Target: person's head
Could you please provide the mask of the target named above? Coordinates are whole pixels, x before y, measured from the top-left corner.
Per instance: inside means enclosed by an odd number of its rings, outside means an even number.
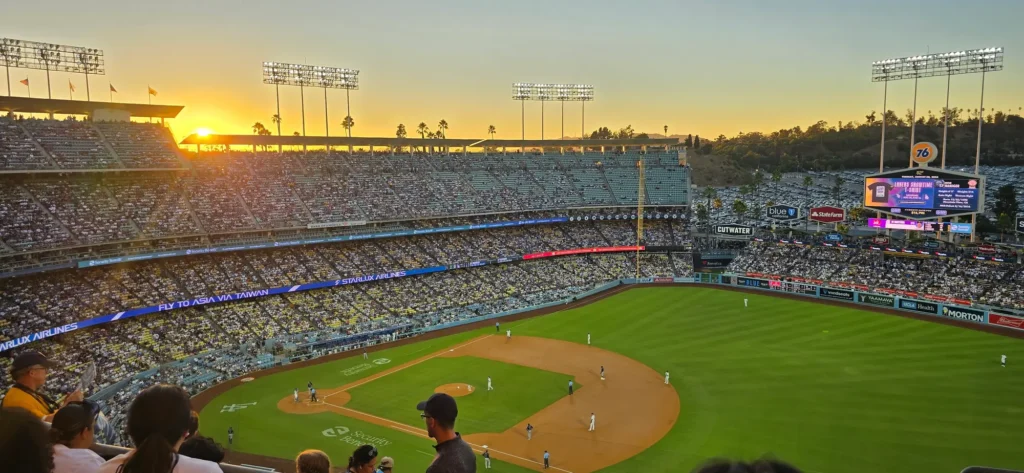
[[[59,410],[53,417],[49,434],[51,441],[55,444],[61,444],[71,448],[88,448],[95,442],[95,423],[100,411],[99,407],[96,403],[87,400],[82,402],[73,402],[69,403]]]
[[[0,456],[4,465],[4,473],[50,473],[53,469],[52,448],[47,435],[45,424],[37,417],[29,411],[19,408],[5,408],[0,411]]]
[[[183,442],[178,450],[179,454],[192,458],[219,463],[224,459],[225,453],[223,449],[211,438],[200,435],[192,435]]]
[[[354,451],[348,462],[348,471],[355,473],[372,473],[375,471],[378,453],[377,449],[371,445],[362,445]]]
[[[383,457],[379,464],[379,469],[385,473],[392,473],[394,466],[394,462],[393,458],[389,457]]]
[[[129,407],[126,426],[127,433],[136,446],[135,450],[124,464],[121,473],[171,472],[176,461],[175,452],[187,435],[192,411],[188,394],[181,387],[164,384],[157,384],[145,389],[138,394]]]
[[[455,399],[448,394],[440,393],[434,393],[428,400],[421,402],[417,405],[417,409],[422,411],[421,417],[424,419],[429,436],[436,439],[440,436],[443,439],[451,437],[454,427],[458,412],[457,405]]]
[[[34,390],[38,389],[44,385],[50,369],[54,368],[54,364],[38,351],[30,350],[21,353],[14,360],[10,368],[11,379],[18,383],[30,388]]]
[[[326,453],[319,450],[305,450],[296,457],[296,473],[330,473],[331,465],[330,460]]]
[[[799,469],[784,462],[773,459],[760,459],[750,463],[745,462],[720,459],[713,459],[695,469],[693,473],[801,473]]]

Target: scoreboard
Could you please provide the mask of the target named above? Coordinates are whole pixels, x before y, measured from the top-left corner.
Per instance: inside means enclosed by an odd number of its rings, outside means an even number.
[[[945,217],[974,214],[984,209],[984,177],[972,174],[922,167],[870,175],[866,177],[864,185],[864,207],[913,220],[924,220]]]

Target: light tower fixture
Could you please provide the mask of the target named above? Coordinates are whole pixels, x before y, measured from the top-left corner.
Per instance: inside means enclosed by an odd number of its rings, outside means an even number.
[[[582,102],[581,138],[585,138],[585,102],[594,100],[594,86],[581,84],[551,84],[518,82],[513,84],[512,92],[512,99],[524,102],[528,100],[540,101],[542,114],[541,119],[541,139],[544,140],[544,102],[554,100],[561,101],[562,117],[561,137],[564,138],[564,105],[566,101],[577,101]],[[525,140],[525,102],[522,106],[522,139]]]
[[[47,79],[48,97],[52,99],[49,71],[76,73],[85,73],[87,96],[87,100],[91,100],[88,75],[105,75],[104,55],[102,50],[91,48],[21,40],[9,38],[0,38],[0,62],[6,69],[8,86],[8,95],[11,95],[10,84],[10,67],[47,71]]]
[[[325,134],[329,136],[329,127],[327,89],[346,89],[346,103],[347,115],[350,116],[349,90],[358,90],[359,84],[359,70],[322,66],[315,66],[300,64],[273,62],[263,62],[263,83],[275,85],[277,99],[278,135],[281,136],[280,123],[280,107],[279,86],[299,86],[301,104],[303,137],[305,135],[304,88],[308,86],[324,88],[325,116]]]

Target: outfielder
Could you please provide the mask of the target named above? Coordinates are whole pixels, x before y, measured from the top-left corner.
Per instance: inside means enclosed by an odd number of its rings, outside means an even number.
[[[233,441],[233,437],[234,433],[233,428],[229,426],[228,433],[227,431],[228,435],[229,445],[231,445]]]
[[[587,345],[590,346],[591,344],[591,335],[588,331],[587,338]]]
[[[1004,367],[1006,366],[1006,362],[1007,358],[1005,354],[1003,355],[1001,355],[1001,366]]]
[[[489,391],[493,390],[491,378],[489,376],[487,379],[487,390]]]
[[[590,418],[590,425],[588,431],[592,431],[591,432],[595,430],[595,415],[592,411]]]
[[[667,371],[666,370],[665,375],[664,384],[668,385],[669,383],[669,372]]]
[[[744,301],[744,306],[747,307],[748,307],[748,299],[745,298]]]

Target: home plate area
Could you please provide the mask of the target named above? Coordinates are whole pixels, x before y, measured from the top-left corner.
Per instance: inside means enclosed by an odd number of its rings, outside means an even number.
[[[459,397],[469,395],[474,391],[474,387],[471,385],[463,383],[454,383],[450,384],[445,384],[437,387],[434,391],[436,393],[444,393],[452,396],[453,397]]]

